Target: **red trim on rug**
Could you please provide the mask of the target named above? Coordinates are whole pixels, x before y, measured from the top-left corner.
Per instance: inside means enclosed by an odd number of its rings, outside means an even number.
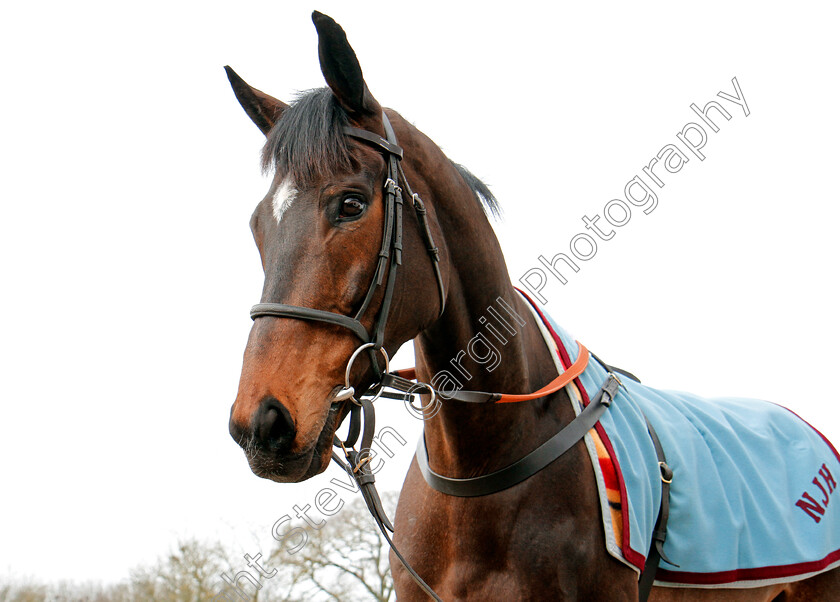
[[[595,428],[609,454],[618,479],[621,502],[621,509],[623,525],[622,532],[622,553],[625,559],[641,571],[645,564],[646,556],[630,548],[630,526],[628,497],[622,472],[619,463],[615,461],[616,456],[613,446],[602,425],[598,422]],[[521,290],[517,289],[531,305],[540,317],[544,325],[551,335],[556,345],[564,369],[568,369],[572,361],[563,343],[543,313],[529,296]],[[578,377],[573,381],[580,392],[584,406],[588,406],[590,400],[587,392]]]
[[[622,553],[627,561],[632,564],[641,571],[644,569],[646,558],[644,554],[633,550],[630,546],[630,531],[629,508],[628,497],[622,472],[619,463],[615,461],[616,455],[611,442],[602,424],[598,422],[595,427],[612,460],[619,482],[619,488],[621,499],[623,524],[622,535]]]
[[[805,574],[823,571],[831,565],[840,561],[840,549],[826,556],[823,560],[789,565],[772,566],[749,569],[743,569],[714,573],[696,573],[675,571],[659,568],[656,577],[657,581],[665,581],[683,584],[700,585],[723,585],[743,581],[782,579],[799,576]]]
[[[840,461],[840,454],[828,438],[819,430],[792,410],[780,404],[774,404],[786,410],[795,416],[800,420],[807,425],[818,434],[832,451],[839,463]]]

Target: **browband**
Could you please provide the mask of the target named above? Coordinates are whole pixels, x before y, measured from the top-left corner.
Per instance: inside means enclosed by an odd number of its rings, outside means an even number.
[[[403,149],[398,145],[388,141],[370,131],[350,126],[346,126],[342,128],[343,133],[349,136],[366,141],[380,147],[383,150],[397,157],[401,160],[403,157]]]

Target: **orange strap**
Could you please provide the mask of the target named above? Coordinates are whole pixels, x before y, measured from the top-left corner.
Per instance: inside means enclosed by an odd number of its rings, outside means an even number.
[[[542,388],[535,392],[530,394],[516,395],[502,394],[500,399],[495,403],[505,403],[527,401],[547,396],[558,391],[570,383],[584,372],[588,364],[590,353],[578,340],[577,342],[579,350],[578,357],[572,365],[555,379]]]
[[[416,380],[416,367],[394,370],[393,373],[400,377],[410,380]]]
[[[565,371],[552,381],[534,393],[517,395],[513,394],[501,394],[495,403],[508,403],[528,401],[550,395],[558,391],[570,383],[584,372],[588,364],[590,353],[578,340],[577,342],[579,350],[578,357],[572,365]],[[416,368],[408,368],[394,371],[399,376],[411,380],[416,379]]]

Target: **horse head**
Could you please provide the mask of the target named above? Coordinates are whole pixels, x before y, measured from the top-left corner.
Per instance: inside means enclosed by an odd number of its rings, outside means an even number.
[[[226,66],[233,90],[242,107],[267,138],[263,153],[263,168],[275,171],[269,191],[255,209],[250,223],[265,275],[261,303],[311,309],[337,316],[356,317],[367,333],[375,332],[385,304],[391,306],[377,345],[390,354],[440,318],[444,297],[433,294],[436,276],[441,292],[446,289],[450,260],[433,204],[440,191],[464,184],[457,171],[435,145],[392,110],[386,114],[366,85],[359,62],[341,27],[329,17],[316,12],[312,16],[318,34],[320,66],[328,87],[304,93],[290,106],[250,86]],[[268,316],[255,319],[246,347],[238,392],[230,416],[230,434],[244,449],[254,474],[280,482],[299,482],[323,471],[329,463],[335,431],[350,409],[343,384],[349,357],[363,342],[356,328],[291,316]],[[393,256],[393,242],[383,246],[383,239],[391,236],[386,198],[392,152],[382,151],[388,137],[388,122],[393,122],[397,140],[411,160],[403,165],[405,176],[421,197],[429,201],[428,219],[423,223],[439,245],[434,261],[430,261],[419,214],[410,199],[398,209],[405,214],[405,227],[400,229],[401,257]],[[355,391],[362,391],[372,383],[376,374],[373,354],[360,354],[349,375]],[[381,284],[399,264],[390,294]],[[363,138],[365,132],[382,141],[377,144]]]

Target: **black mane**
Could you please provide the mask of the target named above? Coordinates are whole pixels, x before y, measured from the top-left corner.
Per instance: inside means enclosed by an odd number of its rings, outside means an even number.
[[[485,183],[473,174],[464,166],[452,161],[451,162],[474,193],[485,211],[498,220],[501,216],[501,207],[498,201]]]
[[[301,92],[269,133],[262,154],[262,168],[267,172],[274,170],[290,176],[297,182],[303,182],[319,177],[323,177],[341,171],[352,169],[353,161],[346,137],[342,132],[343,127],[349,125],[349,119],[328,87]],[[500,217],[500,205],[487,186],[463,166],[451,162],[473,192],[485,211],[496,218]]]

